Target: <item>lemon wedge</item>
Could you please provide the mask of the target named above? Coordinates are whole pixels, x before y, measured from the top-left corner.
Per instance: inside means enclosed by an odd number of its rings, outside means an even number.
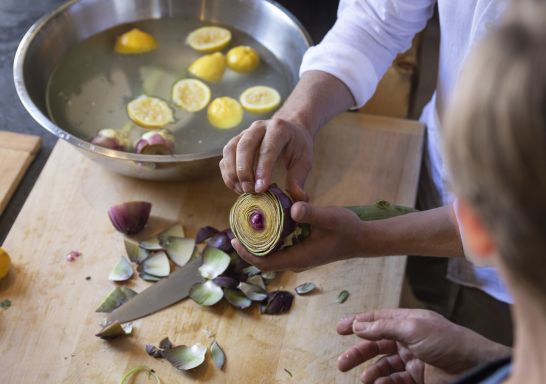
[[[200,80],[192,79],[181,79],[172,87],[172,99],[175,104],[189,112],[196,112],[201,110],[207,106],[211,97],[211,92],[209,87]]]
[[[8,273],[11,266],[11,262],[9,254],[4,250],[5,249],[0,248],[0,280],[4,278]]]
[[[195,50],[202,53],[211,53],[225,48],[229,43],[231,41],[232,35],[230,31],[224,28],[213,26],[202,27],[195,30],[188,35],[186,42]]]
[[[213,83],[220,81],[224,73],[226,65],[226,61],[225,57],[222,53],[216,52],[216,53],[205,55],[201,57],[196,60],[189,66],[188,71],[190,74],[203,80]]]
[[[248,73],[256,69],[260,62],[260,58],[256,50],[251,47],[247,46],[238,46],[229,50],[227,54],[227,66],[231,69],[237,72],[244,73]]]
[[[213,100],[208,107],[208,118],[210,123],[214,126],[221,129],[230,129],[240,124],[243,117],[243,109],[237,100],[229,97],[220,97]]]
[[[128,103],[127,109],[129,117],[134,123],[144,128],[153,129],[160,128],[170,123],[174,122],[173,112],[166,102],[160,99],[144,95],[142,95]]]
[[[281,99],[280,94],[273,88],[266,86],[255,86],[247,89],[240,95],[240,101],[244,109],[253,113],[264,113],[269,112],[275,109],[280,105]]]
[[[116,44],[114,48],[115,52],[122,54],[139,54],[151,51],[157,48],[157,42],[153,36],[136,28],[135,28],[118,37]]]

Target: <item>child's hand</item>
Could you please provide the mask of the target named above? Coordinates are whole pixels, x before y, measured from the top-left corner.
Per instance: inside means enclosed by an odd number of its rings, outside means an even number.
[[[361,376],[361,382],[373,383],[382,379],[381,383],[392,383],[399,382],[418,383],[431,382],[427,372],[435,372],[435,382],[443,382],[446,378],[450,379],[480,364],[508,355],[511,349],[487,339],[469,329],[456,325],[435,312],[416,309],[388,309],[367,312],[343,319],[337,324],[337,332],[342,335],[355,335],[363,339],[338,357],[338,368],[344,372],[378,356],[382,356],[365,370]]]

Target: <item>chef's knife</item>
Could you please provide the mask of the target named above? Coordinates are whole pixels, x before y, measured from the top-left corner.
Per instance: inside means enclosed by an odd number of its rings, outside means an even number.
[[[155,283],[132,298],[109,314],[107,317],[108,322],[118,321],[119,323],[123,323],[147,316],[171,305],[187,297],[193,284],[205,282],[200,274],[198,269],[202,264],[202,257],[193,256],[189,263],[182,267],[178,267],[171,275]]]

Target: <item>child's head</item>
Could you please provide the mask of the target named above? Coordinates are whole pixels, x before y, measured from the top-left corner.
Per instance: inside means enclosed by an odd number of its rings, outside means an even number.
[[[509,17],[479,45],[465,68],[446,119],[444,143],[454,191],[462,202],[459,214],[467,244],[477,256],[485,257],[489,254],[496,254],[510,281],[546,298],[546,6],[544,1],[516,1]]]

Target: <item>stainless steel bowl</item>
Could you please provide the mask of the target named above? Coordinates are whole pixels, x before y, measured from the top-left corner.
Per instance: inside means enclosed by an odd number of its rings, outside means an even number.
[[[193,154],[189,153],[170,156],[144,155],[116,151],[92,145],[62,129],[48,118],[46,106],[46,89],[48,81],[57,64],[69,49],[83,40],[102,31],[121,24],[143,20],[174,17],[186,17],[228,25],[247,33],[271,51],[282,64],[291,78],[292,86],[297,82],[299,68],[304,53],[310,45],[310,38],[299,22],[285,9],[273,1],[261,0],[72,0],[38,20],[23,37],[16,54],[14,64],[14,78],[17,91],[22,103],[35,120],[51,133],[73,145],[86,156],[115,172],[137,178],[156,180],[183,180],[206,175],[217,168],[222,149],[207,153]]]

